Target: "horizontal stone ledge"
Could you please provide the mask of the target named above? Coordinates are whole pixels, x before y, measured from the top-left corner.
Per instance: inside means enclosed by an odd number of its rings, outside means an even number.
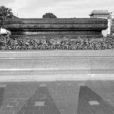
[[[11,24],[16,23],[14,24],[18,23],[22,24],[20,23],[29,24],[40,24],[38,23],[43,24],[48,24],[46,23],[55,24],[63,24],[61,23],[66,24],[80,24],[78,23],[82,24],[86,23],[84,24],[99,24],[104,23],[102,24],[107,24],[107,20],[106,19],[96,18],[59,18],[53,19],[51,18],[47,19],[49,18],[44,19],[40,18],[19,18],[18,20],[14,20],[6,21],[6,23]]]
[[[63,33],[59,34],[55,34],[55,36],[52,32],[52,34],[48,34],[42,35],[44,34],[38,34],[33,32],[32,34],[28,33],[27,34],[23,32],[19,34],[18,32],[14,33],[13,31],[11,37],[11,38],[16,39],[14,38],[18,39],[22,39],[20,40],[25,39],[39,40],[44,39],[53,39],[54,37],[54,39],[58,38],[61,39],[66,38],[71,39],[75,39],[80,37],[84,39],[85,38],[93,38],[93,37],[97,39],[98,38],[102,38],[103,37],[100,33],[96,34],[92,34],[90,33],[85,35],[83,31],[81,35],[80,33],[78,34],[73,33],[75,34],[68,34],[70,33],[66,34]],[[59,48],[58,50],[60,50]]]
[[[50,57],[102,57],[107,58],[105,57],[109,58],[113,58],[114,56],[114,50],[112,49],[108,49],[110,50],[38,50],[34,51],[36,50],[29,51],[31,50],[21,51],[9,51],[11,50],[7,51],[0,51],[0,58],[7,58],[11,59],[9,58],[15,58],[13,57],[18,58],[29,58],[44,57],[42,56],[47,57],[45,56]]]
[[[0,78],[0,82],[32,82],[30,81],[37,82],[49,82],[60,81],[58,82],[65,81],[85,81],[92,80],[96,81],[94,80],[108,81],[108,80],[113,81],[114,79],[114,75],[112,74],[82,74],[74,75],[70,74],[72,75],[68,75],[64,74],[66,75],[51,75],[41,76],[43,75],[39,76],[37,75],[31,76],[27,76],[23,75],[17,76],[2,76],[1,74]]]
[[[42,73],[48,72],[50,73],[52,72],[53,74],[62,73],[60,74],[66,73],[66,74],[75,72],[75,74],[78,73],[110,73],[110,74],[114,73],[114,53],[110,51],[95,51],[97,52],[91,51],[84,51],[86,52],[78,51],[79,52],[73,51],[39,51],[41,52],[36,51],[30,52],[32,51],[20,52],[21,51],[14,52],[9,51],[4,53],[0,52],[0,72],[3,73],[11,72],[14,74],[18,72],[20,73],[18,74],[23,74],[24,72],[25,76],[27,73],[28,75],[32,73],[32,74],[37,73],[37,74]]]
[[[38,31],[42,30],[46,30],[44,31],[49,30],[53,31],[56,30],[60,31],[63,30],[70,30],[68,31],[73,30],[99,30],[106,29],[107,28],[107,24],[59,24],[61,25],[57,24],[12,24],[10,25],[6,25],[5,27],[9,29],[16,30],[16,29],[19,30],[24,29],[29,31],[29,29],[33,29],[35,31],[36,30],[40,30]]]
[[[100,69],[96,70],[92,69],[85,70],[81,69],[77,70],[78,69],[73,70],[75,69],[70,70],[72,69],[68,70],[69,69],[63,70],[44,70],[46,69],[42,70],[38,69],[40,70],[34,70],[30,69],[32,70],[20,69],[15,70],[17,69],[13,70],[14,69],[0,69],[0,76],[8,76],[6,75],[11,76],[22,76],[20,75],[27,76],[44,76],[48,75],[46,76],[54,75],[52,76],[58,75],[62,75],[60,76],[64,75],[68,76],[67,75],[69,76],[70,75],[76,76],[80,74],[84,74],[84,75],[88,74],[92,74],[96,75],[99,74],[97,75],[102,74],[113,74],[114,76],[114,69]]]
[[[95,19],[89,18],[76,18],[70,19],[72,18],[66,19],[59,18],[55,19],[22,19],[22,18],[16,21],[12,20],[5,22],[5,28],[9,29],[12,33],[13,35],[17,34],[23,34],[23,32],[33,32],[37,31],[44,32],[44,31],[46,32],[50,32],[51,35],[51,31],[56,31],[54,32],[59,31],[57,32],[67,31],[67,32],[71,31],[73,32],[78,31],[82,32],[83,30],[84,35],[82,36],[86,35],[88,36],[90,35],[95,36],[97,35],[98,37],[102,36],[101,32],[102,30],[107,28],[107,21],[106,19],[94,18]],[[90,31],[91,32],[90,34],[86,34],[85,30],[86,31]],[[92,35],[92,31],[93,32],[96,31],[100,33],[97,33]],[[80,36],[80,34],[76,34],[76,36]],[[17,32],[18,30],[18,33]]]
[[[95,38],[99,38],[102,37],[101,33],[98,31],[77,31],[71,32],[73,31],[70,32],[69,30],[68,32],[66,31],[67,32],[63,31],[59,32],[61,31],[57,32],[59,31],[54,32],[46,31],[48,32],[44,31],[40,32],[42,31],[32,32],[32,30],[30,31],[31,30],[27,31],[26,30],[22,32],[20,31],[16,31],[11,33],[14,35],[11,35],[11,38],[14,38],[27,39],[25,38],[29,39],[27,38],[32,39],[60,39],[61,37],[61,39],[65,38],[65,37],[70,39],[75,38],[75,39],[79,37],[77,36],[83,36],[83,38],[86,38],[90,36],[91,37],[94,35]]]
[[[48,35],[57,35],[60,36],[60,35],[72,35],[73,36],[73,35],[84,35],[87,34],[87,35],[96,35],[96,34],[99,34],[100,35],[99,31],[62,31],[60,32],[60,31],[47,31],[46,33],[45,31],[36,31],[36,32],[34,31],[32,32],[32,30],[28,32],[27,31],[23,31],[21,34],[25,34],[25,36],[22,36],[20,35],[20,37],[28,37],[26,35],[29,35],[29,38],[31,36],[31,37],[34,37],[35,34],[38,37],[40,37],[40,35],[47,35],[48,36]],[[15,31],[15,34],[16,34],[15,36],[17,35],[17,37],[16,38],[19,37],[17,34],[18,34],[19,31]],[[56,36],[52,38],[56,39]],[[59,38],[57,37],[57,38]],[[13,35],[12,35],[13,36]],[[32,36],[33,35],[33,36]],[[38,36],[37,35],[38,35]]]

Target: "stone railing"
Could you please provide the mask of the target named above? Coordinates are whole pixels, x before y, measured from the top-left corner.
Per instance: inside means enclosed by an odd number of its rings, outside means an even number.
[[[39,38],[57,37],[59,37],[60,38],[69,36],[77,38],[75,37],[78,36],[87,36],[91,37],[92,36],[99,37],[101,36],[101,32],[102,30],[107,28],[107,20],[103,19],[99,19],[81,18],[74,18],[70,19],[20,19],[20,21],[15,21],[7,22],[6,26],[5,27],[10,30],[11,30],[13,35],[35,35],[39,36]]]

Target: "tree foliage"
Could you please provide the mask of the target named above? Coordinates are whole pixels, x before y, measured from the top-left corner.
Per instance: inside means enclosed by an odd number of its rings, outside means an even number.
[[[43,18],[57,18],[56,15],[55,15],[52,13],[45,13],[43,16]]]
[[[25,38],[21,36],[16,37],[12,36],[15,38],[10,38],[6,41],[4,43],[4,37],[2,36],[0,36],[0,50],[101,50],[110,49],[114,49],[114,36],[103,37],[99,38],[92,37],[90,38],[85,37],[87,36],[83,37],[77,37],[72,39],[71,37],[63,38],[44,38],[46,39],[39,38],[35,39],[35,38],[30,36],[30,38]]]
[[[4,23],[7,19],[12,18],[13,14],[12,11],[13,10],[4,6],[0,6],[0,14],[1,26],[4,26]]]

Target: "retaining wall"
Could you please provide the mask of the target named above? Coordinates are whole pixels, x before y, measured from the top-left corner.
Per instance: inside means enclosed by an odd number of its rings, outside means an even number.
[[[70,80],[74,81],[79,80],[114,80],[114,51],[112,50],[105,50],[101,51],[6,51],[0,52],[0,63],[1,61],[0,68],[0,81],[66,81]]]
[[[44,38],[49,37],[63,37],[68,36],[72,38],[72,36],[76,36],[74,37],[81,36],[101,37],[102,36],[101,32],[102,30],[107,28],[107,20],[103,19],[99,19],[95,18],[97,19],[87,18],[76,18],[64,19],[60,18],[62,19],[21,19],[17,21],[9,21],[5,23],[7,23],[5,27],[10,30],[11,30],[13,35],[38,35],[36,36]]]

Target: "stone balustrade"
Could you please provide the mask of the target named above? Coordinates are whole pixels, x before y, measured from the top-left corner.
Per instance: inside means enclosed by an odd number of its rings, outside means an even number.
[[[101,31],[107,28],[107,20],[105,19],[101,19],[93,18],[95,19],[85,18],[69,18],[64,19],[61,18],[57,19],[20,19],[16,21],[5,22],[8,23],[4,26],[8,29],[11,30],[13,35],[36,35],[42,38],[47,37],[65,37],[70,36],[72,39],[72,37],[83,36],[97,37],[101,37],[102,36]]]

